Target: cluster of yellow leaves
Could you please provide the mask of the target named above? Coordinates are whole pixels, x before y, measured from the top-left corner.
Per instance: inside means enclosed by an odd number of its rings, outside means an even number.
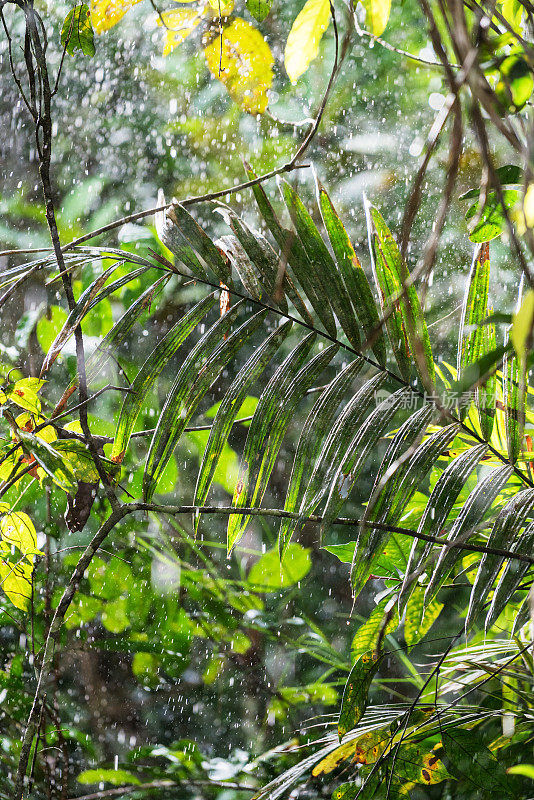
[[[203,20],[207,23],[204,37],[206,61],[212,75],[223,83],[231,97],[247,112],[253,114],[264,113],[268,103],[268,93],[273,81],[273,57],[269,46],[259,31],[251,24],[239,17],[231,17],[235,0],[180,0],[184,3],[194,3],[194,8],[177,8],[158,13],[157,23],[165,29],[163,56],[168,55],[191,35]],[[332,12],[331,0],[308,0],[294,21],[287,40],[284,60],[287,73],[292,83],[296,82],[317,56],[320,42],[330,23]],[[107,31],[121,20],[125,13],[141,0],[91,0],[91,19],[97,34]],[[380,36],[388,23],[392,0],[362,0],[368,29],[375,36]],[[266,10],[256,15],[259,22],[268,14],[271,2],[265,4]]]
[[[41,554],[36,545],[36,530],[29,516],[22,512],[12,511],[8,504],[0,504],[0,559],[0,584],[5,594],[14,606],[25,611],[28,607],[31,595],[33,565],[35,556]]]

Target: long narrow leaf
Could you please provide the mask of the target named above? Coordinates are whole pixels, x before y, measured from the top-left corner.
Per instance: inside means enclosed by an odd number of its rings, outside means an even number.
[[[513,470],[512,466],[503,466],[493,470],[484,479],[479,482],[467,499],[453,525],[447,537],[447,542],[467,541],[474,532],[476,527],[482,519],[509,478]],[[443,547],[429,580],[425,594],[425,602],[429,602],[458,559],[458,551],[454,548]]]
[[[312,463],[320,452],[324,438],[331,429],[337,409],[344,393],[354,378],[360,371],[364,363],[362,359],[356,359],[337,375],[319,397],[305,420],[296,451],[289,483],[284,509],[293,512],[299,507],[306,489],[304,478]],[[281,524],[278,539],[280,554],[282,558],[290,540],[293,531],[297,524],[295,520],[285,519]]]
[[[439,535],[469,475],[482,458],[486,450],[486,445],[482,444],[474,447],[450,462],[437,481],[430,495],[418,528],[418,532],[427,535]],[[420,567],[421,563],[425,560],[433,545],[418,539],[414,539],[408,560],[402,585],[399,594],[399,609],[403,606],[410,589],[414,571]]]
[[[532,566],[530,563],[513,559],[509,559],[502,573],[493,595],[491,604],[485,622],[485,631],[489,630],[505,608],[524,577]],[[534,522],[531,522],[509,548],[514,553],[531,556],[534,549]]]
[[[528,516],[530,516],[534,507],[534,489],[527,489],[520,492],[507,503],[497,517],[487,542],[487,546],[498,549],[507,549],[512,541],[517,538]],[[471,592],[468,611],[465,623],[466,631],[478,616],[490,591],[504,561],[503,557],[488,553],[482,555]]]
[[[365,200],[366,214],[370,240],[370,248],[374,257],[374,270],[377,287],[383,298],[383,310],[388,311],[392,303],[399,310],[393,312],[392,317],[399,313],[401,318],[397,323],[397,327],[402,327],[408,345],[423,383],[427,389],[429,384],[434,385],[435,369],[428,332],[424,316],[415,287],[410,282],[411,278],[408,268],[402,257],[394,239],[381,214]],[[396,356],[403,342],[392,343]],[[398,365],[402,375],[406,378],[406,366]]]
[[[363,327],[367,339],[373,339],[372,348],[380,364],[384,365],[386,361],[386,344],[383,332],[379,327],[379,316],[372,292],[368,281],[345,228],[334,207],[324,187],[318,182],[317,187],[322,217],[342,276],[354,308]]]
[[[220,405],[214,420],[200,466],[195,493],[195,505],[202,505],[207,497],[221,453],[248,389],[261,374],[291,330],[292,323],[288,321],[284,323],[269,336],[256,350],[238,374],[227,391]],[[195,531],[198,526],[198,517],[195,521]]]
[[[325,301],[320,284],[315,279],[315,270],[310,263],[305,250],[300,240],[294,232],[284,229],[280,223],[273,209],[261,184],[255,184],[252,188],[259,209],[281,252],[282,261],[290,266],[312,307],[328,334],[334,338],[338,334],[334,318],[329,305]],[[247,173],[251,178],[255,177],[254,173],[248,168]]]
[[[124,400],[117,426],[113,444],[111,457],[114,462],[122,463],[135,422],[145,399],[161,372],[177,350],[185,340],[216,302],[216,294],[212,293],[206,297],[190,310],[165,336],[147,358],[135,378]]]
[[[279,181],[279,185],[294,226],[307,254],[312,278],[322,292],[324,304],[329,304],[339,321],[351,345],[356,349],[360,348],[361,340],[357,319],[347,289],[325,244],[310,215],[295,191],[286,181]]]
[[[143,483],[143,494],[148,502],[152,498],[158,482],[175,449],[177,443],[197,406],[226,365],[239,351],[263,322],[268,311],[262,310],[244,323],[224,340],[236,315],[236,309],[241,308],[241,302],[217,321],[192,350],[182,366],[170,390],[151,442],[147,458]]]
[[[338,468],[354,435],[354,431],[362,425],[373,401],[380,397],[380,388],[386,379],[384,373],[378,373],[363,386],[344,407],[328,435],[322,450],[315,463],[299,512],[304,517],[313,512],[317,507],[327,492]]]
[[[233,503],[234,507],[253,506],[261,502],[284,435],[298,404],[314,380],[328,364],[337,350],[337,344],[321,352],[308,363],[302,366],[316,337],[312,334],[299,344],[286,359],[273,376],[261,397],[249,430],[241,463],[238,482],[234,494]],[[230,517],[228,524],[227,543],[229,553],[243,534],[250,516],[237,514]]]
[[[323,515],[322,532],[326,529],[337,515],[348,498],[367,458],[378,440],[387,429],[396,412],[401,406],[407,393],[406,389],[401,389],[383,400],[380,404],[371,414],[353,437],[345,453],[343,460],[330,484],[330,488]]]

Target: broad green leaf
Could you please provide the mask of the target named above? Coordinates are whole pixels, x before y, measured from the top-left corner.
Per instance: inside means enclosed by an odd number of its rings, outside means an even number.
[[[351,657],[354,662],[369,651],[374,651],[376,647],[378,639],[384,620],[385,614],[389,612],[393,601],[389,596],[380,601],[372,611],[367,619],[357,630],[353,638],[351,646]],[[399,616],[398,612],[395,608],[393,613],[384,630],[383,635],[384,637],[395,630],[399,623]]]
[[[148,357],[137,374],[123,403],[117,425],[111,456],[112,460],[120,464],[123,460],[134,425],[146,397],[161,372],[177,350],[217,301],[214,293],[203,299],[186,314],[163,338]]]
[[[359,800],[371,800],[375,795],[376,791],[382,780],[382,778],[379,773],[374,773],[366,778],[363,783],[350,782],[342,784],[333,791],[331,800]]]
[[[363,366],[363,359],[358,359],[351,363],[334,378],[318,398],[306,419],[303,426],[295,455],[284,506],[284,510],[294,512],[299,508],[305,493],[307,485],[305,477],[310,467],[320,453],[323,442],[326,436],[332,428],[337,410],[344,393]],[[283,553],[297,524],[296,520],[286,519],[281,522],[278,538],[280,553]]]
[[[499,65],[500,79],[495,87],[495,94],[506,110],[515,113],[523,108],[531,96],[534,89],[534,79],[531,68],[525,59],[519,55],[513,54],[503,59]]]
[[[418,532],[425,535],[440,535],[453,506],[465,484],[469,475],[482,458],[487,448],[485,444],[475,446],[448,463],[446,468],[440,476],[433,489],[426,505],[418,528]],[[406,568],[405,575],[399,594],[399,609],[403,604],[410,589],[409,577],[414,570],[418,569],[434,545],[420,540],[414,539]]]
[[[362,0],[366,15],[366,25],[370,32],[375,36],[381,36],[387,26],[391,9],[391,0]]]
[[[286,181],[278,181],[285,202],[298,235],[308,256],[310,272],[315,283],[322,295],[324,304],[329,303],[333,311],[337,317],[351,345],[357,350],[360,346],[361,342],[358,323],[350,298],[342,278],[322,238],[306,208],[296,193]]]
[[[260,591],[273,591],[293,585],[301,580],[309,572],[311,565],[310,550],[296,543],[292,543],[287,547],[281,562],[277,547],[268,551],[253,565],[248,574],[247,581]]]
[[[434,382],[435,370],[429,336],[424,316],[415,287],[410,283],[411,277],[407,266],[388,227],[378,210],[366,201],[365,206],[373,268],[378,290],[381,296],[383,311],[387,311],[392,303],[396,309],[388,319],[391,328],[390,337],[401,373],[405,379],[410,372],[405,360],[413,357],[417,369],[426,388]],[[404,357],[399,357],[404,346]]]
[[[203,505],[209,491],[219,459],[235,419],[240,410],[249,388],[263,372],[274,355],[291,330],[292,323],[288,320],[272,333],[256,350],[238,374],[227,391],[217,411],[210,433],[207,445],[204,451],[195,489],[195,505]],[[199,517],[195,517],[195,531],[198,527]]]
[[[516,494],[503,508],[498,515],[486,544],[490,547],[498,549],[508,549],[512,541],[518,538],[521,530],[534,507],[534,489],[526,489]],[[503,557],[488,553],[482,553],[476,576],[471,592],[465,626],[467,631],[472,622],[476,620],[495,581],[503,563]]]
[[[380,403],[356,432],[345,451],[342,462],[337,469],[334,477],[330,484],[329,493],[323,514],[323,522],[321,528],[323,532],[333,521],[350,495],[353,487],[359,476],[366,460],[390,423],[395,414],[404,401],[406,390],[401,389]]]
[[[168,395],[149,448],[143,481],[143,493],[148,503],[151,500],[159,479],[196,407],[227,364],[247,342],[260,325],[264,322],[267,313],[264,309],[248,319],[225,339],[237,314],[241,310],[242,302],[232,308],[211,327],[192,350],[181,367]]]
[[[75,476],[78,481],[89,483],[98,483],[99,479],[99,475],[90,452],[83,442],[72,439],[66,440],[55,440],[54,447],[70,464]],[[119,468],[114,464],[110,464],[106,459],[102,459],[104,467],[109,467],[107,471],[116,472]]]
[[[362,325],[367,339],[373,339],[372,348],[380,364],[384,365],[386,361],[386,345],[383,333],[379,326],[379,316],[372,292],[363,269],[345,229],[324,187],[318,183],[319,202],[324,223],[332,245],[339,269],[355,310]]]
[[[523,182],[523,170],[520,166],[514,165],[504,165],[495,170],[497,176],[502,186],[521,186]],[[466,192],[459,197],[459,200],[478,199],[480,195],[480,188],[475,188]]]
[[[270,12],[273,4],[273,0],[246,0],[247,9],[250,13],[259,23],[263,22]]]
[[[465,216],[470,240],[476,244],[486,243],[501,235],[507,227],[506,221],[499,198],[494,191],[488,193],[482,212],[479,211],[478,200],[470,206]],[[508,212],[512,211],[519,202],[519,191],[511,189],[504,189],[503,194],[504,202]]]
[[[489,630],[510,601],[514,593],[526,574],[532,566],[531,564],[513,559],[509,559],[502,572],[494,592],[491,604],[485,620],[485,631]],[[518,554],[531,556],[534,548],[534,524],[532,521],[519,536],[506,548]]]
[[[70,55],[73,55],[78,49],[85,55],[91,57],[95,56],[94,34],[91,22],[91,15],[87,4],[76,5],[67,15],[62,26],[60,37],[62,45]]]
[[[344,544],[332,545],[325,545],[321,548],[334,555],[343,563],[352,563],[356,546],[356,541],[351,541]]]
[[[418,643],[424,637],[438,617],[444,605],[436,600],[434,600],[425,607],[424,602],[424,588],[420,586],[416,586],[408,601],[406,608],[406,613],[404,625],[404,636],[407,646],[411,647]]]
[[[316,777],[322,775],[327,775],[337,768],[353,756],[356,746],[356,741],[352,739],[344,744],[338,746],[315,765],[312,771],[312,776]]]
[[[503,466],[492,470],[485,478],[480,481],[468,497],[452,526],[446,540],[448,542],[466,542],[473,534],[478,524],[489,509],[497,496],[505,485],[513,471],[512,466]],[[429,602],[458,559],[459,555],[456,548],[447,548],[443,547],[428,582],[425,594],[425,602]]]
[[[480,733],[476,730],[467,730],[455,727],[442,730],[442,743],[453,773],[467,781],[477,791],[481,788],[491,797],[511,797],[512,793],[505,770],[488,748],[480,740]]]
[[[320,41],[330,22],[331,13],[329,0],[308,0],[294,21],[288,36],[284,57],[286,71],[292,83],[296,83],[299,77],[306,72],[310,64],[317,55]]]
[[[268,103],[268,93],[273,81],[273,68],[274,59],[268,44],[256,28],[242,18],[236,17],[228,24],[223,26],[221,33],[216,32],[212,41],[204,50],[206,61],[212,75],[223,83],[231,98],[246,112],[255,115],[264,113]]]
[[[338,726],[338,733],[340,741],[350,730],[356,727],[363,715],[367,706],[369,688],[382,659],[382,655],[369,651],[361,656],[352,667],[345,686]]]
[[[408,742],[402,746],[395,760],[395,776],[403,783],[419,783],[425,785],[434,785],[454,777],[447,770],[444,764],[433,751],[429,752],[427,744]]]
[[[298,405],[313,382],[329,363],[338,348],[336,344],[322,351],[309,362],[302,366],[315,340],[315,334],[310,334],[288,356],[273,376],[261,397],[249,430],[241,462],[239,480],[234,493],[233,505],[237,507],[251,507],[260,503],[262,499],[284,436]],[[244,532],[249,520],[249,515],[236,515],[230,517],[228,524],[227,543],[229,553]]]

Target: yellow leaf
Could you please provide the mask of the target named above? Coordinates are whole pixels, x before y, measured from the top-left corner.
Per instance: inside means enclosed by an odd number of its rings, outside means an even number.
[[[385,29],[389,19],[391,8],[391,0],[361,0],[366,12],[366,23],[369,30],[374,36],[381,36]]]
[[[102,33],[110,29],[119,22],[128,10],[134,5],[142,0],[92,0],[91,5],[91,20],[94,28],[97,33]]]
[[[306,72],[312,60],[317,56],[319,44],[324,33],[330,22],[331,14],[329,0],[308,0],[295,20],[290,31],[286,44],[284,60],[287,73],[292,83],[296,82],[301,75]]]
[[[529,289],[523,300],[520,308],[513,318],[512,326],[510,332],[510,338],[514,348],[521,362],[525,359],[527,342],[531,336],[534,322],[534,291]]]
[[[184,9],[179,9],[162,12],[157,21],[160,26],[166,25],[166,32],[163,52],[163,56],[169,55],[175,47],[179,45],[195,30],[202,18],[202,13],[196,10]]]
[[[0,585],[6,595],[15,607],[23,610],[27,610],[31,594],[31,576],[33,568],[30,564],[24,562],[13,564],[0,558]]]
[[[328,774],[331,772],[345,760],[353,755],[357,747],[357,740],[353,740],[341,745],[334,750],[323,759],[313,768],[312,775],[316,777],[321,774]]]
[[[29,516],[22,512],[13,512],[7,514],[0,519],[0,532],[4,541],[10,545],[15,545],[28,560],[33,564],[33,557],[36,552],[36,530]]]
[[[31,432],[38,426],[45,422],[44,418],[34,415],[33,416],[28,413],[24,413],[17,416],[15,420],[19,428],[26,431]],[[46,442],[51,443],[57,440],[57,434],[55,429],[52,425],[47,425],[35,434],[38,438]]]
[[[268,99],[267,93],[272,83],[273,77],[272,67],[274,59],[268,45],[258,30],[241,18],[235,18],[229,26],[223,27],[221,36],[216,36],[211,43],[207,45],[204,52],[208,66],[213,76],[219,79],[225,86],[231,98],[250,114],[263,113],[267,107]]]

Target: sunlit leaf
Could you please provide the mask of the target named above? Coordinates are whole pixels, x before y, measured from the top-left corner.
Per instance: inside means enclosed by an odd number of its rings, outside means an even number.
[[[179,45],[196,29],[202,18],[202,11],[195,9],[189,9],[179,8],[161,12],[157,19],[158,25],[165,26],[165,36],[163,52],[163,56],[169,55],[175,47]]]
[[[221,81],[234,101],[250,114],[260,114],[265,111],[268,101],[268,91],[272,85],[273,77],[272,68],[274,61],[270,48],[259,31],[243,19],[235,18],[230,24],[223,27],[220,36],[215,35],[213,39],[205,48],[204,52],[208,66],[213,76]]]
[[[94,28],[97,33],[102,33],[108,30],[118,23],[130,8],[142,0],[91,0],[91,18]]]
[[[329,0],[308,0],[294,21],[287,39],[284,58],[285,67],[291,82],[295,83],[298,79],[308,68],[317,55],[320,41],[330,22],[331,12]]]

